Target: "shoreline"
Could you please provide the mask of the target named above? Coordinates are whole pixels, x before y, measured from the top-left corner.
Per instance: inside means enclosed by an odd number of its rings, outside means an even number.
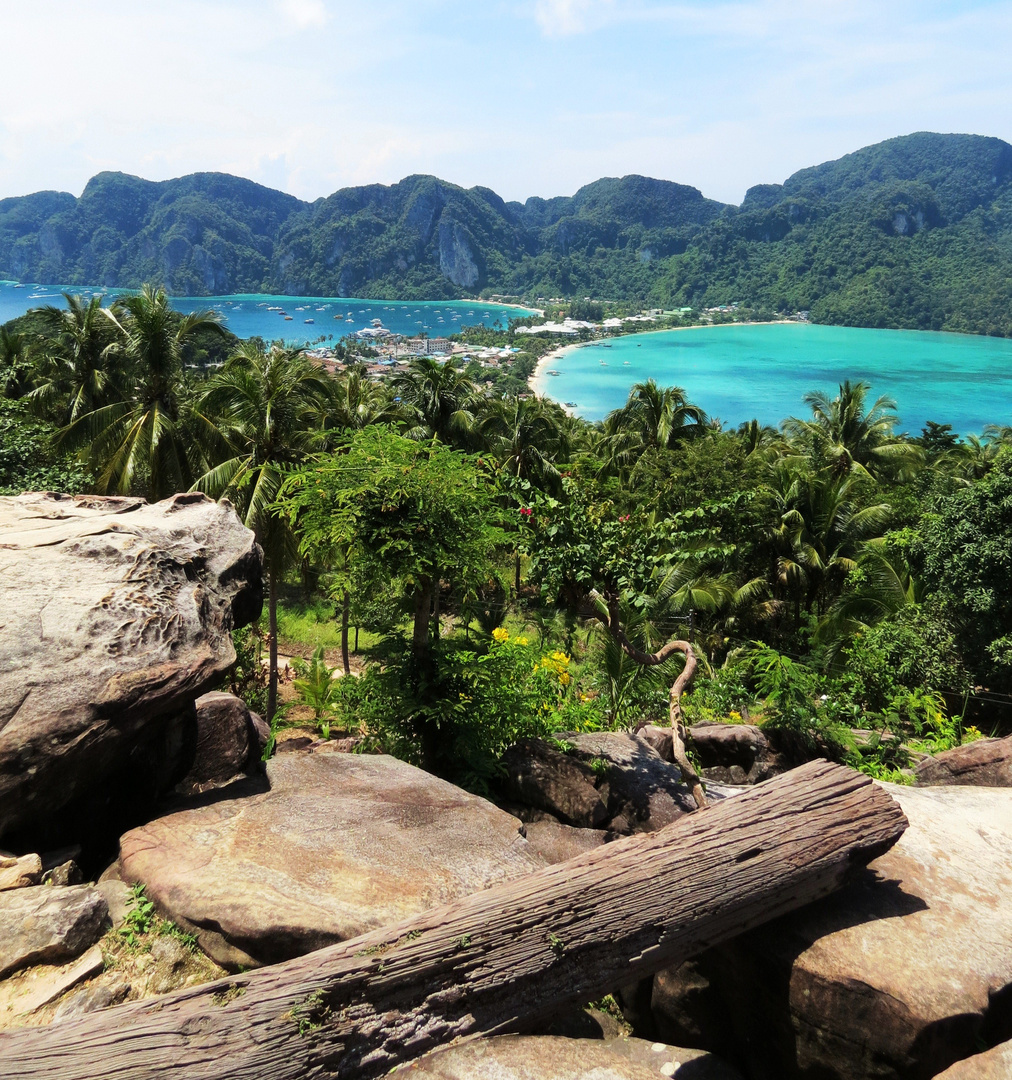
[[[556,398],[538,387],[550,362],[563,359],[567,353],[593,343],[589,341],[560,345],[539,359],[534,370],[528,378],[528,389],[537,396],[546,397],[555,402],[570,416],[575,415],[574,411]],[[719,329],[723,327],[779,325],[791,324],[796,325],[809,325],[790,319],[779,319],[760,322],[726,323],[716,325],[708,324],[701,324],[689,326],[661,328],[618,335],[608,335],[611,339],[641,336],[649,334],[677,332],[710,329]]]

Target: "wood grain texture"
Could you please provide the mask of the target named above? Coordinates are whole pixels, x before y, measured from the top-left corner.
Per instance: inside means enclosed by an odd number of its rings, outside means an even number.
[[[314,1080],[327,1077],[372,1078],[449,1040],[524,1029],[558,1007],[585,1002],[828,894],[897,841],[907,822],[891,796],[858,772],[817,761],[653,833],[609,844],[585,855],[368,935],[278,965],[144,1002],[133,1003],[55,1025],[0,1034],[0,1063],[6,1076],[71,1080]]]

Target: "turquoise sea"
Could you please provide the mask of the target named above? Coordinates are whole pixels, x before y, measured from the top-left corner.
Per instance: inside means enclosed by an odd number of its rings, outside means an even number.
[[[222,313],[227,328],[241,338],[258,335],[267,340],[281,339],[291,344],[302,344],[333,335],[334,340],[372,325],[376,318],[392,333],[409,335],[424,332],[431,338],[456,332],[464,325],[506,326],[509,318],[533,314],[529,310],[516,307],[509,308],[472,301],[412,302],[242,294],[216,297],[174,297],[171,304],[183,313],[210,308]],[[30,308],[52,305],[62,307],[65,303],[61,288],[0,282],[0,324],[25,313]],[[65,290],[87,297],[97,294],[112,298],[119,291],[76,286]]]
[[[874,397],[885,394],[896,400],[902,429],[915,435],[927,420],[950,424],[960,434],[979,433],[987,423],[1012,424],[1012,340],[946,333],[863,329],[801,324],[778,324],[711,327],[637,334],[576,347],[539,370],[537,391],[562,402],[575,402],[574,413],[596,422],[626,401],[630,385],[653,377],[659,384],[683,386],[689,399],[731,427],[753,418],[774,425],[789,415],[808,416],[801,397],[811,389],[834,393],[844,379],[868,381]],[[562,373],[556,377],[546,373],[551,368]]]

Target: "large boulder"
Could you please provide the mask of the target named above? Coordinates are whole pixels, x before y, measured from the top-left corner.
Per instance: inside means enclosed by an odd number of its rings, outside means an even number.
[[[916,782],[919,786],[955,785],[1012,788],[1012,736],[1000,739],[985,739],[959,746],[931,757],[925,757],[914,767]]]
[[[414,1062],[404,1071],[449,1080],[656,1080],[667,1077],[685,1080],[742,1080],[739,1073],[713,1055],[700,1051],[630,1038],[602,1041],[554,1036],[507,1036],[474,1041],[444,1048]]]
[[[668,999],[656,1020],[660,1036],[698,1026],[704,1045],[713,1046],[712,1018],[726,1016],[728,1026],[719,1038],[723,1052],[736,1041],[739,1060],[748,1060],[755,1080],[805,1075],[834,1080],[929,1078],[980,1047],[1012,1036],[1012,792],[958,787],[918,789],[887,785],[910,821],[904,836],[853,884],[830,897],[701,956],[694,967],[654,978],[654,1000]]]
[[[58,963],[74,958],[96,943],[103,933],[108,914],[105,900],[94,888],[84,885],[71,887],[34,886],[0,893],[0,977],[29,965],[44,963]]]
[[[197,494],[179,495],[152,506],[135,498],[74,497],[37,493],[0,499],[0,603],[5,631],[0,636],[0,835],[29,831],[84,794],[117,786],[113,778],[123,777],[124,786],[144,787],[143,771],[154,761],[156,787],[177,782],[193,755],[193,700],[220,679],[234,661],[230,632],[257,615],[262,602],[261,551],[232,508]],[[157,767],[173,754],[179,759]]]
[[[696,752],[703,778],[725,783],[738,785],[758,783],[772,775],[769,744],[763,732],[757,726],[746,724],[700,723],[689,728],[689,746]]]
[[[562,752],[541,739],[524,738],[507,750],[501,759],[505,770],[503,788],[508,798],[526,806],[549,813],[566,825],[578,828],[599,828],[608,818],[607,791],[602,795],[597,786],[600,779],[592,767]]]
[[[204,791],[228,782],[237,776],[259,772],[263,750],[270,732],[258,715],[252,713],[243,701],[230,693],[210,692],[199,697],[195,703],[197,727],[196,752],[190,770],[177,787],[183,795]]]
[[[236,782],[228,790],[199,797],[193,805],[126,833],[121,840],[118,874],[126,881],[141,882],[164,916],[197,935],[203,949],[226,968],[276,962],[347,939],[544,866],[544,862],[528,851],[519,821],[486,801],[388,756],[305,753],[280,755],[268,762],[266,777]]]
[[[608,830],[619,833],[654,831],[669,824],[695,809],[695,804],[678,768],[664,760],[654,748],[638,735],[623,731],[594,733],[564,736],[573,748],[571,752],[575,759],[591,766],[607,784],[608,800]]]

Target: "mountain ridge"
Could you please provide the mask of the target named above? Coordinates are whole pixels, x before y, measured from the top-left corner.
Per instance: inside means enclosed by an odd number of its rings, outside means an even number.
[[[492,291],[531,298],[541,295],[583,296],[690,307],[735,301],[770,310],[807,309],[820,321],[957,329],[1012,335],[1012,307],[1005,284],[1012,275],[1012,146],[994,137],[921,132],[888,140],[794,173],[782,183],[752,186],[738,207],[709,199],[693,186],[636,175],[600,178],[570,195],[507,202],[487,186],[466,188],[420,173],[393,184],[345,188],[310,202],[225,173],[203,172],[160,182],[108,171],[92,177],[79,198],[58,191],[0,200],[0,274],[50,285],[132,287],[154,280],[176,294],[207,295],[243,292],[440,300]]]

